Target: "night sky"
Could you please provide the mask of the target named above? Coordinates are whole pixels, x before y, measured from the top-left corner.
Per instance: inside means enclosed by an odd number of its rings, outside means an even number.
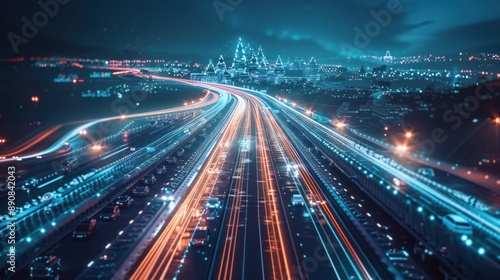
[[[99,52],[122,53],[133,53],[143,56],[197,56],[215,58],[220,54],[231,56],[239,36],[254,46],[262,45],[267,56],[273,59],[280,53],[283,57],[308,56],[315,55],[319,60],[345,54],[342,43],[355,47],[362,54],[382,55],[388,48],[394,56],[421,54],[448,54],[466,50],[500,51],[500,1],[496,0],[348,0],[290,0],[282,1],[260,0],[145,0],[141,1],[111,0],[58,0],[67,4],[59,5],[59,9],[35,35],[24,43],[19,44],[17,55],[50,54],[73,54],[81,50],[89,50],[99,57]],[[0,13],[1,33],[1,56],[16,56],[8,37],[10,31],[22,37],[23,16],[32,22],[34,13],[43,10],[36,1],[3,0]],[[385,26],[378,24],[379,30],[373,29],[369,40],[357,45],[355,28],[362,30],[374,19],[373,14],[382,10],[391,17]],[[388,4],[397,7],[398,13],[387,12]],[[57,0],[40,0],[44,2],[52,2]]]

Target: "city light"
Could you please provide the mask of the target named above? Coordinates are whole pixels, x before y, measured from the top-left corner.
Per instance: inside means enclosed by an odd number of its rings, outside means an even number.
[[[405,134],[406,138],[411,138],[412,137],[412,133],[410,132],[406,132]]]
[[[92,149],[96,151],[98,151],[102,149],[102,146],[97,144],[96,144],[92,146]]]
[[[396,145],[396,150],[399,152],[404,152],[408,150],[408,147],[405,145],[398,145],[397,147]]]
[[[484,255],[485,253],[485,249],[482,247],[481,246],[478,250],[478,254],[480,255]]]
[[[79,133],[81,135],[86,135],[87,134],[87,130],[80,130]]]

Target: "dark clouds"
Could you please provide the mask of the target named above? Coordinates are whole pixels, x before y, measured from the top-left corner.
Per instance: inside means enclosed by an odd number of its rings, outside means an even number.
[[[95,47],[120,51],[133,51],[142,53],[199,54],[214,58],[219,54],[232,55],[236,39],[240,36],[255,45],[262,44],[267,55],[273,60],[279,53],[283,56],[314,56],[322,58],[340,55],[339,45],[343,42],[355,46],[356,26],[362,30],[374,19],[372,13],[387,9],[388,3],[395,0],[348,1],[338,0],[289,0],[285,1],[259,0],[240,0],[240,4],[223,13],[223,20],[214,7],[214,0],[165,0],[123,1],[71,0],[58,11],[31,41],[52,38],[85,47]],[[388,26],[382,26],[376,36],[370,37],[370,43],[361,49],[362,53],[380,54],[389,48],[394,55],[420,54],[433,52],[445,54],[467,49],[500,44],[497,34],[500,27],[500,2],[493,0],[470,1],[466,0],[400,0],[401,13],[392,14]],[[9,0],[2,3],[3,8],[0,12],[2,24],[2,55],[11,50],[7,32],[21,33],[21,17],[25,16],[30,19],[40,8],[35,1],[21,1]],[[19,46],[20,50],[29,48],[29,44]],[[49,49],[52,43],[48,39],[45,45]],[[227,0],[219,0],[223,3],[232,3]]]

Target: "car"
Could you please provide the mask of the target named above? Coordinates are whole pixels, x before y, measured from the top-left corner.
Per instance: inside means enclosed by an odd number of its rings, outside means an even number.
[[[136,186],[133,190],[132,192],[134,196],[148,196],[150,191],[148,186]]]
[[[121,195],[123,196],[119,196],[115,202],[119,207],[124,207],[128,208],[133,204],[134,200],[131,196],[125,195]]]
[[[174,190],[170,188],[166,187],[161,189],[163,194],[162,199],[166,201],[173,202],[175,199],[174,194]]]
[[[218,216],[219,218],[219,212],[217,208],[212,208],[214,209],[207,209],[206,215],[206,219],[209,220],[215,220]]]
[[[141,181],[142,184],[151,185],[157,184],[156,183],[156,178],[153,174],[149,174],[145,176]]]
[[[209,208],[218,208],[220,207],[220,203],[218,198],[211,198],[207,200],[206,207]]]
[[[472,236],[473,232],[473,230],[472,226],[463,216],[456,214],[451,213],[446,215],[442,218],[442,222],[444,226],[454,233],[470,236]]]
[[[305,204],[304,200],[302,196],[303,195],[298,194],[294,194],[292,197],[292,204],[293,206],[300,205],[304,206]]]
[[[38,185],[39,185],[39,180],[36,178],[33,177],[28,179],[25,182],[25,187],[34,187]]]
[[[156,174],[158,175],[165,174],[167,169],[165,165],[160,165],[162,166],[158,166],[156,169]]]
[[[176,164],[177,162],[177,161],[176,157],[167,157],[165,163],[168,164]]]
[[[60,264],[60,259],[55,256],[40,256],[33,260],[30,264],[30,277],[32,278],[55,279],[59,277],[59,273],[61,265]]]
[[[97,220],[92,218],[86,220],[82,222],[77,226],[73,232],[73,238],[78,239],[86,239],[91,237],[96,233],[97,229]]]
[[[420,174],[424,176],[430,177],[434,177],[435,175],[433,168],[427,167],[423,167],[418,169],[418,174]]]
[[[101,212],[99,217],[103,220],[115,220],[119,217],[120,213],[120,209],[119,206],[115,205],[111,205],[106,207],[101,211]]]
[[[409,253],[407,251],[403,250],[397,250],[393,249],[386,252],[386,256],[388,257],[390,261],[407,261],[409,257]]]
[[[191,244],[194,246],[207,246],[210,238],[210,230],[206,227],[198,227],[195,231],[192,238]]]

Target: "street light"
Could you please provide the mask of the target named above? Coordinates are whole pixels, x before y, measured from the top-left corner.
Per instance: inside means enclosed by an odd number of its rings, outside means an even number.
[[[412,137],[412,133],[410,132],[406,132],[405,136],[407,137],[405,138],[411,138]]]

